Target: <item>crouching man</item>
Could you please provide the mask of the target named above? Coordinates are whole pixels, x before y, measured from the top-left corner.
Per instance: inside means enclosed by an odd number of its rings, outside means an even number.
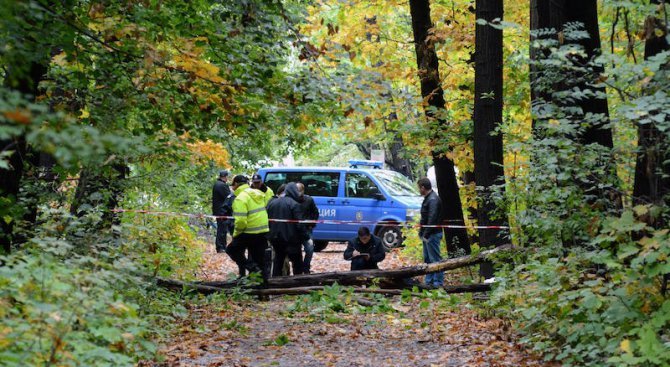
[[[377,264],[385,259],[385,251],[380,238],[371,234],[368,227],[363,226],[358,229],[358,236],[348,241],[348,245],[344,253],[344,260],[351,260],[351,270],[379,269]]]

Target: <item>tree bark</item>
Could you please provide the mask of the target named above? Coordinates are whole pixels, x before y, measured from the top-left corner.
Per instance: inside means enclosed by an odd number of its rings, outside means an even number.
[[[439,76],[438,60],[434,44],[428,37],[432,24],[429,0],[409,0],[416,56],[422,96],[427,103],[425,113],[429,120],[437,119],[439,128],[445,128],[448,123],[440,112],[445,110],[445,102]],[[454,162],[447,156],[447,152],[433,150],[432,154],[435,170],[438,192],[442,202],[442,218],[452,224],[464,225],[464,218],[455,171]],[[444,233],[449,255],[453,257],[459,250],[467,254],[470,254],[470,243],[465,229],[445,229]],[[435,135],[435,140],[439,139],[439,130]]]
[[[478,220],[478,226],[505,225],[504,213],[500,213],[495,218],[495,213],[498,209],[492,198],[494,185],[504,185],[505,181],[503,162],[503,144],[502,133],[495,130],[502,124],[503,106],[503,77],[502,73],[503,63],[503,42],[501,29],[497,29],[488,24],[477,24],[475,39],[475,82],[474,119],[474,141],[475,179],[479,201]],[[501,23],[503,16],[503,0],[476,0],[476,20],[483,19],[490,23]],[[485,247],[494,247],[500,245],[505,241],[499,230],[479,229],[480,246]],[[481,263],[480,274],[486,278],[493,277],[493,268],[490,262]]]
[[[658,129],[654,122],[644,125],[638,124],[638,149],[636,163],[633,195],[634,205],[644,204],[669,205],[664,200],[664,196],[670,194],[670,163],[662,163],[670,158],[667,152],[670,145],[665,135]],[[654,16],[649,16],[645,21],[645,47],[644,56],[645,60],[670,49],[666,37],[668,31],[664,22]],[[655,227],[660,229],[663,225],[663,221],[650,218],[650,223]],[[666,113],[668,111],[649,111],[650,114]],[[651,4],[659,4],[659,0],[651,0]],[[661,34],[656,34],[659,29]]]

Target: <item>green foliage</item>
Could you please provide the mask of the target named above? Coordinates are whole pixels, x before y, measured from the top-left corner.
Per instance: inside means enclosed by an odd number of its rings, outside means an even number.
[[[290,340],[288,336],[284,334],[279,334],[274,340],[266,342],[262,345],[268,345],[283,346],[289,343],[291,341]]]
[[[670,274],[668,240],[668,230],[651,231],[639,240],[633,240],[633,235],[646,228],[644,224],[635,220],[632,212],[626,211],[621,217],[608,219],[599,234],[590,242],[598,250],[586,251],[571,251],[568,255],[556,257],[550,250],[545,249],[523,259],[525,263],[500,273],[500,285],[495,293],[494,304],[510,313],[510,317],[525,334],[524,341],[532,343],[537,350],[547,353],[547,358],[559,360],[567,365],[658,366],[669,364],[670,336],[667,332],[670,328],[670,300],[660,292],[663,275]]]
[[[288,311],[289,315],[298,312],[307,312],[312,315],[331,320],[339,320],[338,314],[342,314],[368,312],[378,313],[383,312],[392,312],[393,308],[389,304],[387,298],[382,295],[376,294],[369,295],[375,304],[371,306],[363,306],[358,304],[352,288],[348,287],[343,287],[337,284],[324,287],[324,290],[312,292],[308,295],[297,298],[295,303],[289,307]]]
[[[530,155],[530,168],[524,176],[514,178],[515,189],[506,194],[514,209],[512,223],[518,223],[520,230],[514,232],[518,241],[525,249],[500,262],[501,270],[496,273],[497,286],[491,300],[492,307],[510,319],[522,333],[524,341],[543,354],[546,360],[555,360],[566,366],[664,366],[670,364],[670,321],[666,280],[670,273],[668,239],[668,231],[657,223],[667,223],[668,211],[667,202],[632,207],[630,197],[621,194],[631,192],[636,149],[632,143],[637,127],[654,122],[657,128],[666,132],[668,120],[659,116],[668,106],[667,55],[637,63],[615,53],[575,67],[572,57],[582,52],[575,42],[585,36],[578,26],[572,24],[562,35],[564,43],[550,37],[535,44],[548,56],[535,63],[536,91],[546,98],[533,104],[533,114],[537,128],[531,141],[515,143],[512,149]],[[572,87],[581,80],[595,85],[605,76],[592,74],[592,70],[605,62],[612,67],[607,85],[616,93],[610,97],[610,125],[614,131],[615,145],[613,150],[597,144],[583,144],[579,138],[586,127],[604,119],[604,115],[583,115],[579,103],[587,100],[593,91]],[[628,3],[617,2],[641,20],[649,9]],[[661,156],[667,154],[668,148],[661,138],[651,149]]]
[[[153,357],[156,347],[147,339],[152,332],[152,328],[137,298],[129,297],[127,289],[146,285],[132,274],[137,271],[122,258],[103,251],[97,251],[88,255],[72,255],[72,245],[65,241],[53,240],[44,241],[34,246],[0,259],[5,264],[0,269],[0,317],[2,321],[0,337],[0,358],[4,365],[13,366],[42,365],[54,364],[68,366],[88,365],[105,366],[133,365],[137,359]]]

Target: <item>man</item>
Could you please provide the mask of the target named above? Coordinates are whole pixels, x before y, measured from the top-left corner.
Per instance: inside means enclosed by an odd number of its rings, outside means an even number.
[[[262,191],[265,195],[265,198],[266,206],[272,198],[275,197],[273,190],[265,185],[260,175],[259,174],[256,174],[252,175],[252,180],[251,187],[258,190]]]
[[[371,234],[368,227],[363,226],[358,229],[358,236],[348,241],[347,247],[344,253],[344,260],[351,260],[351,270],[379,269],[377,264],[385,259],[385,251],[380,238]]]
[[[311,196],[304,193],[305,188],[303,183],[297,183],[297,187],[300,194],[300,198],[298,201],[301,207],[304,219],[309,220],[313,220],[315,221],[319,219],[319,212],[314,200]],[[311,261],[314,253],[313,230],[316,224],[307,224],[306,227],[309,237],[303,244],[305,254],[303,264],[303,270],[305,274],[309,274],[311,271]]]
[[[212,190],[212,214],[215,216],[224,216],[231,215],[225,211],[225,204],[226,200],[231,193],[231,191],[227,183],[227,177],[229,173],[227,170],[221,170]],[[216,218],[217,225],[217,229],[215,243],[216,252],[221,253],[225,251],[227,244],[228,220],[224,218]]]
[[[248,178],[242,175],[236,175],[233,180],[233,189],[236,196],[232,206],[235,223],[233,235],[233,240],[226,250],[231,259],[237,263],[240,268],[240,275],[243,275],[243,268],[252,272],[260,272],[265,283],[268,276],[265,255],[265,251],[267,247],[267,234],[269,230],[268,218],[265,206],[265,194],[259,190],[248,187]],[[245,256],[245,250],[249,251],[249,260]]]
[[[304,224],[293,222],[272,221],[270,224],[270,241],[275,252],[273,264],[272,276],[281,276],[286,256],[292,264],[293,275],[303,274],[302,248],[302,244],[309,236]],[[281,194],[270,202],[267,209],[268,215],[272,220],[285,220],[298,221],[303,219],[301,208],[297,201],[299,197],[298,189],[296,183],[289,183]]]
[[[442,260],[440,252],[440,245],[443,235],[442,228],[428,227],[427,226],[441,225],[441,218],[442,204],[440,198],[432,189],[432,184],[428,178],[423,178],[418,181],[418,185],[420,193],[424,198],[421,208],[421,216],[420,223],[421,227],[419,234],[423,244],[423,254],[425,263],[434,263]],[[436,272],[425,275],[425,286],[432,288],[441,288],[444,284],[444,272]]]

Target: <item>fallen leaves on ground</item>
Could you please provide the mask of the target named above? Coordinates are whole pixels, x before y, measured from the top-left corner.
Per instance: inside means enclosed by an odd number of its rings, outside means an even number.
[[[141,366],[325,366],[329,367],[374,366],[547,366],[517,345],[506,323],[498,319],[484,319],[464,301],[449,305],[444,301],[428,301],[416,297],[404,303],[399,297],[389,299],[392,311],[378,312],[364,312],[352,301],[345,312],[323,314],[295,309],[296,297],[275,297],[267,301],[243,300],[192,306],[187,317],[181,320],[170,338],[163,341],[162,353],[167,358],[161,363],[143,362]],[[208,280],[225,279],[237,270],[235,264],[224,254],[216,254],[211,251],[206,254],[205,264],[199,277]],[[349,263],[342,259],[343,244],[331,244],[326,251],[314,254],[313,272],[349,270]],[[412,261],[401,258],[397,251],[389,254],[382,267],[388,268],[412,265]]]
[[[172,338],[163,349],[166,361],[153,366],[415,366],[545,366],[516,345],[497,319],[486,320],[464,306],[458,309],[447,309],[434,304],[421,308],[419,298],[402,304],[398,297],[393,302],[401,307],[409,307],[409,312],[361,313],[339,313],[326,318],[306,312],[288,312],[296,299],[285,297],[263,302],[258,301],[232,302],[222,305],[199,306],[190,310],[189,316],[181,321]]]

